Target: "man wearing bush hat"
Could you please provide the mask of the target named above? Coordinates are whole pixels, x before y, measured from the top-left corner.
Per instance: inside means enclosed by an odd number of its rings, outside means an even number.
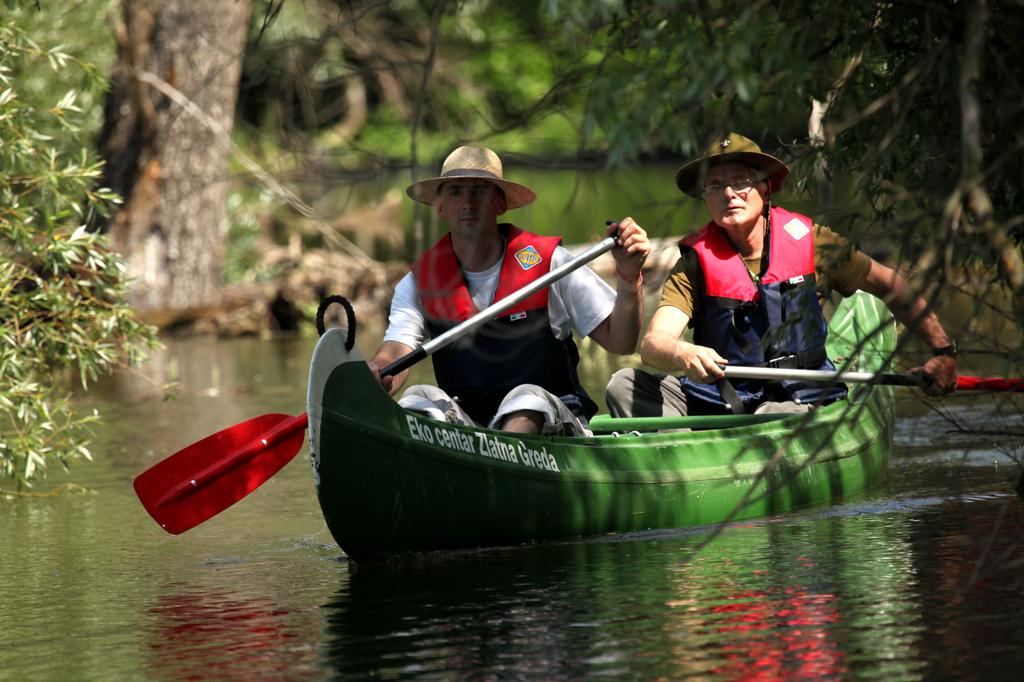
[[[903,277],[857,250],[837,234],[802,215],[772,205],[772,195],[782,188],[790,168],[743,135],[731,133],[713,140],[702,155],[679,168],[675,184],[685,194],[704,201],[712,220],[680,241],[681,256],[663,287],[661,301],[640,344],[643,363],[681,376],[651,374],[629,368],[614,374],[606,393],[609,410],[614,416],[672,416],[697,414],[769,412],[798,412],[845,397],[846,389],[841,385],[725,379],[722,365],[769,366],[790,369],[835,369],[825,352],[827,326],[818,297],[819,288],[831,289],[846,297],[861,289],[885,300],[896,317],[916,332],[935,353],[924,365],[911,371],[924,377],[926,393],[939,395],[955,388],[957,348],[923,298],[912,296]],[[681,338],[687,326],[694,327],[694,344]]]
[[[510,431],[573,434],[587,433],[586,422],[598,409],[582,388],[576,370],[578,355],[572,332],[590,337],[611,353],[634,353],[642,321],[641,268],[651,248],[646,233],[631,217],[607,226],[607,235],[618,235],[619,245],[612,250],[619,276],[614,290],[587,267],[576,270],[459,340],[432,355],[437,386],[419,385],[410,387],[399,402],[404,407],[457,423],[483,425]],[[375,372],[418,347],[426,335],[437,336],[572,258],[558,237],[541,236],[497,220],[498,216],[536,200],[532,189],[505,179],[500,158],[489,148],[459,147],[445,159],[440,176],[418,182],[406,189],[410,198],[433,207],[451,230],[413,263],[412,270],[396,287],[384,340],[370,364]],[[405,383],[408,371],[381,381],[392,395]]]

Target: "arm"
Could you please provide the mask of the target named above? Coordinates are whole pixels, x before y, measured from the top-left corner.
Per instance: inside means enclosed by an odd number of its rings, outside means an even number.
[[[635,352],[642,324],[643,310],[642,279],[642,267],[650,251],[650,243],[646,233],[630,216],[619,223],[611,223],[607,230],[608,237],[618,233],[620,243],[612,251],[616,266],[617,275],[616,296],[612,312],[588,335],[609,352],[623,355]]]
[[[368,364],[374,376],[388,392],[392,396],[399,390],[408,378],[410,370],[404,370],[396,375],[380,378],[380,370],[396,360],[413,351],[413,349],[403,343],[395,341],[384,341]]]
[[[869,272],[862,286],[864,290],[884,300],[895,317],[920,337],[933,350],[950,345],[952,341],[924,299],[913,294],[906,282],[897,272],[872,260]],[[950,356],[937,356],[928,360],[923,366],[912,369],[911,373],[922,375],[926,382],[924,389],[929,395],[940,395],[954,391],[956,384],[956,359]]]
[[[677,371],[682,369],[686,376],[694,381],[702,383],[712,383],[725,376],[719,364],[726,364],[727,360],[719,355],[714,349],[687,342],[681,338],[689,321],[689,316],[680,309],[664,304],[655,311],[641,344],[641,358],[644,363],[653,367],[669,371]]]
[[[396,287],[392,300],[387,328],[382,343],[368,364],[373,374],[390,395],[394,395],[408,379],[409,369],[394,376],[381,378],[378,373],[385,366],[409,353],[422,342],[424,334],[424,317],[418,306],[418,295],[412,274],[407,274],[401,279]]]

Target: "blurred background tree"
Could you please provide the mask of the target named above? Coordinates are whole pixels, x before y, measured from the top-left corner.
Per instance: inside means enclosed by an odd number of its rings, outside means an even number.
[[[110,13],[117,42],[117,58],[111,70],[102,126],[98,141],[99,152],[106,161],[102,182],[124,198],[108,225],[113,244],[124,255],[133,283],[131,301],[140,310],[190,308],[218,303],[222,281],[225,244],[225,208],[229,189],[228,160],[242,56],[250,14],[250,0],[230,0],[215,7],[189,0],[122,0],[119,12]]]

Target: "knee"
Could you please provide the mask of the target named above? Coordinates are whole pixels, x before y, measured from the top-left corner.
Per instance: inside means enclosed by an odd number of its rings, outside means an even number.
[[[614,400],[619,403],[629,398],[633,393],[638,370],[631,368],[625,368],[619,370],[613,374],[606,387],[606,401]]]
[[[439,388],[435,386],[427,384],[415,384],[406,388],[401,397],[401,400],[414,398],[431,400],[446,399],[449,397],[446,393]]]
[[[641,370],[630,368],[624,368],[613,374],[607,385],[605,393],[605,401],[610,413],[615,417],[628,416],[632,411],[637,375]]]
[[[541,432],[545,423],[545,419],[542,413],[530,410],[519,410],[505,415],[502,420],[499,428],[504,431],[515,433],[535,434]]]
[[[490,423],[491,428],[520,433],[536,433],[541,431],[545,423],[555,423],[557,419],[556,405],[561,405],[559,399],[537,385],[525,384],[515,387],[506,394]]]
[[[540,386],[532,384],[522,384],[516,386],[507,393],[502,402],[513,400],[525,396],[534,396],[543,395],[547,392]]]

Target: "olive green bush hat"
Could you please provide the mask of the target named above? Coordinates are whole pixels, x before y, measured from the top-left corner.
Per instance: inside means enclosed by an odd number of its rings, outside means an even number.
[[[536,198],[536,194],[530,189],[522,185],[504,179],[501,160],[495,152],[487,148],[463,146],[454,150],[443,162],[440,176],[420,181],[408,187],[406,191],[408,196],[424,204],[433,205],[440,187],[444,182],[456,179],[482,179],[497,185],[504,193],[507,210],[531,204]]]
[[[683,165],[676,173],[676,183],[681,191],[697,199],[702,199],[703,179],[709,167],[726,163],[740,163],[757,169],[764,173],[769,184],[769,191],[774,192],[780,190],[789,172],[788,166],[776,157],[763,153],[758,145],[749,139],[736,133],[729,133],[726,137],[712,142],[703,155]]]

